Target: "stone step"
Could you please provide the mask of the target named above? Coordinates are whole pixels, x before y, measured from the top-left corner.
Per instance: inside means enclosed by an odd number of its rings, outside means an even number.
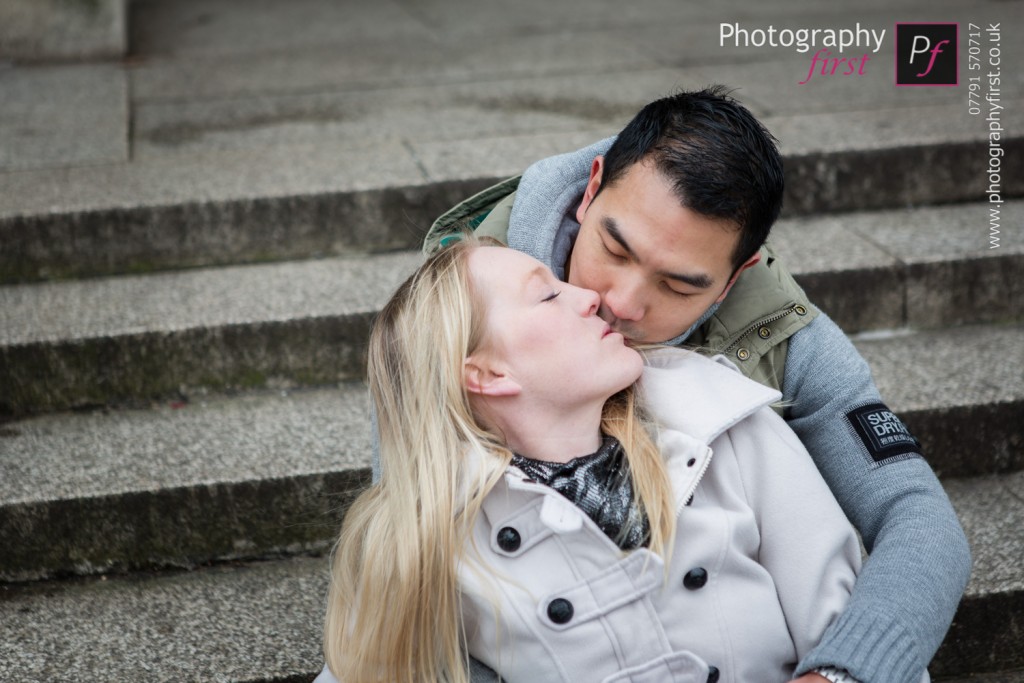
[[[937,677],[1024,670],[1024,650],[1021,646],[1021,634],[1024,629],[1024,571],[1019,560],[1024,556],[1024,471],[1015,473],[945,481],[944,485],[957,512],[971,545],[974,564],[970,583],[950,630],[931,670]],[[1008,680],[1020,680],[1019,672],[1009,676]]]
[[[314,384],[361,376],[363,347],[368,321],[420,257],[411,252],[345,257],[63,282],[0,286],[0,385],[8,388],[0,397],[0,413],[16,414],[164,398],[201,386],[217,390],[275,385]],[[987,205],[975,203],[922,209],[848,214],[786,220],[779,224],[774,243],[812,299],[848,332],[907,327],[933,327],[1024,318],[1024,282],[1017,275],[1024,267],[1024,236],[1004,229],[999,249],[988,246]],[[1024,219],[1024,200],[1006,204],[1007,226]]]
[[[220,389],[329,383],[363,375],[365,341],[372,316],[421,259],[415,252],[359,258],[352,257],[69,282],[0,287],[0,385],[6,388],[0,400],[0,411],[16,413],[174,396],[197,387]]]
[[[0,587],[0,642],[5,643],[0,658],[0,679],[22,683],[144,680],[153,682],[216,681],[223,683],[308,683],[322,666],[322,623],[329,576],[328,559],[299,557],[279,561],[217,566],[198,571],[78,580]]]
[[[457,201],[499,179],[518,173],[535,159],[578,148],[612,133],[648,98],[663,93],[666,82],[679,82],[676,70],[617,74],[602,93],[624,93],[619,101],[590,109],[581,92],[575,109],[603,112],[615,124],[581,120],[542,125],[527,116],[520,130],[508,131],[508,111],[485,133],[455,129],[448,139],[396,142],[393,137],[375,139],[364,131],[370,122],[328,144],[316,137],[264,146],[252,134],[224,150],[202,141],[186,154],[175,152],[92,166],[25,170],[0,174],[0,282],[18,282],[309,257],[414,247],[434,218]],[[960,103],[869,111],[792,113],[764,120],[782,140],[787,173],[786,216],[986,200],[985,127],[959,125],[963,107]],[[572,78],[548,84],[550,92],[530,93],[531,79],[491,86],[464,85],[447,98],[428,87],[426,94],[364,104],[367,112],[404,111],[415,131],[429,125],[421,120],[455,115],[441,105],[472,98],[476,104],[458,117],[469,122],[487,117],[509,88],[528,91],[517,95],[543,109],[569,106],[552,99]],[[1000,194],[1005,198],[1024,196],[1024,107],[1006,108],[1004,146]],[[227,121],[201,124],[231,129],[230,117],[320,117],[315,114],[264,112],[238,114],[230,112]],[[334,95],[342,102],[379,96],[379,92]],[[305,106],[297,97],[280,97],[279,107]],[[174,101],[166,106],[176,113],[184,108]],[[344,111],[322,115],[347,120]],[[399,120],[384,129],[402,129]]]
[[[295,557],[273,561],[220,565],[196,571],[83,579],[0,586],[0,641],[6,644],[0,659],[0,678],[19,682],[87,680],[133,680],[142,677],[152,682],[193,680],[292,682],[309,681],[322,665],[321,628],[329,569],[327,557]],[[1024,472],[1010,475],[946,482],[974,549],[975,571],[953,626],[930,669],[935,679],[992,683],[1021,683],[1024,655],[1018,644],[1024,605],[1024,571],[1018,561],[1024,551]]]
[[[1024,323],[973,326],[918,332],[875,333],[854,336],[854,343],[869,364],[881,395],[921,442],[923,451],[934,469],[944,478],[965,477],[1018,470],[1024,467],[1024,376],[1019,369],[1024,361]]]
[[[780,221],[773,231],[772,240],[781,259],[788,265],[815,304],[827,313],[849,333],[870,329],[908,327],[923,328],[1017,319],[1024,317],[1024,277],[1024,233],[1018,227],[1024,225],[1024,201],[1015,201],[999,206],[979,203],[872,212],[821,215]],[[997,233],[989,234],[993,208],[998,212]]]
[[[0,546],[9,549],[0,556],[0,580],[19,581],[54,576],[170,566],[188,567],[210,561],[323,550],[332,540],[343,508],[367,482],[371,448],[368,399],[362,384],[345,384],[339,389],[255,392],[239,396],[205,396],[201,393],[151,409],[56,413],[0,424]],[[969,327],[855,341],[876,375],[883,396],[919,439],[932,465],[944,479],[1024,470],[1024,378],[1015,369],[1024,364],[1023,323]],[[1011,368],[993,382],[994,367]]]
[[[993,673],[951,677],[953,678],[944,677],[932,680],[942,681],[946,683],[1024,683],[1024,670],[1019,669],[1012,671],[1002,671]]]
[[[947,683],[1024,683],[1024,670],[1020,669],[1016,671],[1002,671],[991,674],[981,674],[977,676],[957,676],[953,678],[947,678],[931,679],[938,681],[944,681]]]
[[[127,27],[128,0],[93,0],[88,3],[67,3],[48,0],[6,0],[0,7],[0,59],[33,61],[99,59],[119,58],[127,52]]]
[[[372,444],[367,393],[361,384],[331,390],[260,392],[242,396],[195,396],[190,403],[177,402],[150,409],[51,415],[0,425],[0,546],[7,549],[0,560],[0,581],[168,566],[191,567],[207,561],[326,550],[336,533],[343,511],[356,493],[368,484]]]

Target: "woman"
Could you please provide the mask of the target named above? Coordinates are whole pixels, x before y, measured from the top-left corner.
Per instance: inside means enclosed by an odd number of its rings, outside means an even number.
[[[846,602],[859,564],[859,548],[852,530],[796,437],[768,407],[779,395],[712,360],[674,349],[652,350],[645,360],[597,316],[598,294],[560,282],[542,264],[514,250],[462,242],[440,251],[413,275],[382,310],[370,338],[369,382],[379,421],[382,476],[350,509],[336,550],[325,630],[325,652],[329,668],[340,681],[467,681],[470,654],[512,681],[784,681]],[[657,430],[642,420],[634,400],[634,384],[640,376],[639,391]]]

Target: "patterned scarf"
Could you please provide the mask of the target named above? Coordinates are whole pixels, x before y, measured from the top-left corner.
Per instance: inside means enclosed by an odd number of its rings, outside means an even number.
[[[635,502],[628,462],[618,441],[611,436],[604,436],[601,447],[595,453],[573,459],[566,463],[556,463],[531,459],[515,454],[511,462],[530,478],[546,485],[563,495],[583,511],[623,550],[631,550],[647,543],[649,534],[648,520]]]

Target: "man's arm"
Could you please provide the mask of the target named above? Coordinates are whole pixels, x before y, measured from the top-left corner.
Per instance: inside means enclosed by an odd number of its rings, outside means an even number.
[[[836,324],[822,314],[790,339],[783,389],[787,421],[800,437],[848,518],[857,528],[870,555],[856,583],[849,603],[815,648],[799,663],[798,674],[829,665],[845,670],[863,683],[901,683],[918,680],[944,638],[969,577],[971,560],[967,540],[945,492],[913,440],[882,403],[866,363]],[[883,423],[884,438],[878,438],[872,427]]]

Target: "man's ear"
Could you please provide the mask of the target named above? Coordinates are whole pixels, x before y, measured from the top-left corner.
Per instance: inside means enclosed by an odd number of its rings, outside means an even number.
[[[757,264],[761,258],[761,253],[758,251],[737,268],[732,277],[731,277],[724,290],[716,300],[715,303],[719,303],[724,299],[743,271]]]
[[[588,182],[586,186],[584,194],[576,213],[576,218],[578,223],[582,223],[587,210],[597,193],[600,187],[603,174],[603,167],[604,157],[599,155],[593,161]]]
[[[486,396],[498,397],[505,396],[514,396],[522,393],[522,387],[507,374],[496,369],[482,359],[472,356],[464,361],[463,374],[463,381],[468,393]]]

